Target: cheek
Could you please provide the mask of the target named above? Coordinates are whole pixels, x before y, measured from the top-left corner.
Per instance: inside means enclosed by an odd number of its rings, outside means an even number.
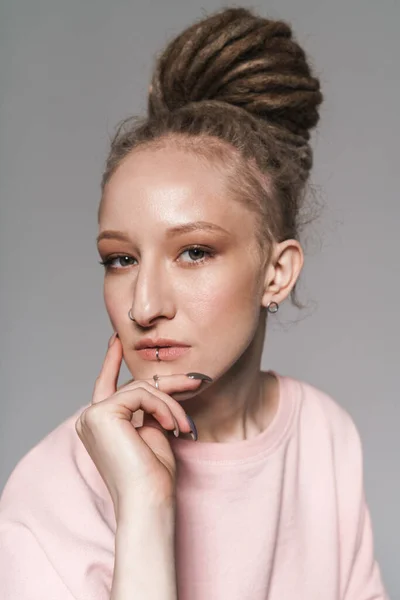
[[[109,280],[105,279],[103,291],[105,307],[110,319],[112,325],[115,330],[121,330],[122,323],[129,320],[128,313],[130,306],[128,296],[126,302],[123,301],[124,296],[123,291],[112,284]],[[121,310],[126,307],[126,311]]]
[[[196,293],[192,287],[187,297],[188,305],[190,309],[191,320],[196,320],[200,326],[214,328],[220,331],[222,325],[226,326],[231,322],[236,328],[239,322],[249,324],[258,318],[260,307],[260,292],[255,272],[249,269],[245,271],[235,271],[232,277],[232,273],[215,272],[207,281],[196,287]]]

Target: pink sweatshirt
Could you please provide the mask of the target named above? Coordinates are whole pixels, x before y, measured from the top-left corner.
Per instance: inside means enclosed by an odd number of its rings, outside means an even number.
[[[388,600],[374,554],[371,520],[364,494],[362,452],[359,434],[349,414],[325,393],[306,383],[272,371],[280,381],[280,404],[274,419],[268,428],[254,438],[233,443],[196,442],[171,438],[178,465],[176,547],[179,600]],[[109,600],[113,569],[116,524],[112,502],[105,484],[75,431],[75,422],[85,405],[50,433],[22,458],[8,479],[0,501],[0,600]]]

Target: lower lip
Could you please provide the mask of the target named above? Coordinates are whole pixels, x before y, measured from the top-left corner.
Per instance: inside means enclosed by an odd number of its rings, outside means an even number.
[[[159,360],[166,361],[174,360],[178,358],[189,351],[191,347],[173,346],[175,347],[160,347],[158,354]],[[156,348],[145,348],[138,350],[138,353],[144,360],[157,361]]]

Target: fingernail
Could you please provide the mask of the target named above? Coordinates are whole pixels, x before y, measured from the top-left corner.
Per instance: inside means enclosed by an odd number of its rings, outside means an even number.
[[[187,414],[186,413],[186,417],[188,422],[191,429],[191,435],[193,440],[196,441],[197,441],[198,437],[198,434],[196,426],[194,422],[191,417]]]
[[[117,335],[116,331],[110,338],[108,343],[108,347],[109,349],[111,345],[112,345],[115,340],[117,336]]]
[[[212,382],[213,380],[213,379],[206,375],[201,373],[191,372],[193,373],[186,373],[187,377],[198,380],[204,380],[202,381]]]

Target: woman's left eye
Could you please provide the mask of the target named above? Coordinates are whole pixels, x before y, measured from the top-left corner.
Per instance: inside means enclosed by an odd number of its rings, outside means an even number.
[[[187,254],[190,259],[189,261],[183,260],[182,262],[189,264],[197,264],[202,263],[206,261],[212,257],[212,252],[203,248],[194,246],[183,251],[180,256]],[[207,254],[208,258],[205,258]]]

